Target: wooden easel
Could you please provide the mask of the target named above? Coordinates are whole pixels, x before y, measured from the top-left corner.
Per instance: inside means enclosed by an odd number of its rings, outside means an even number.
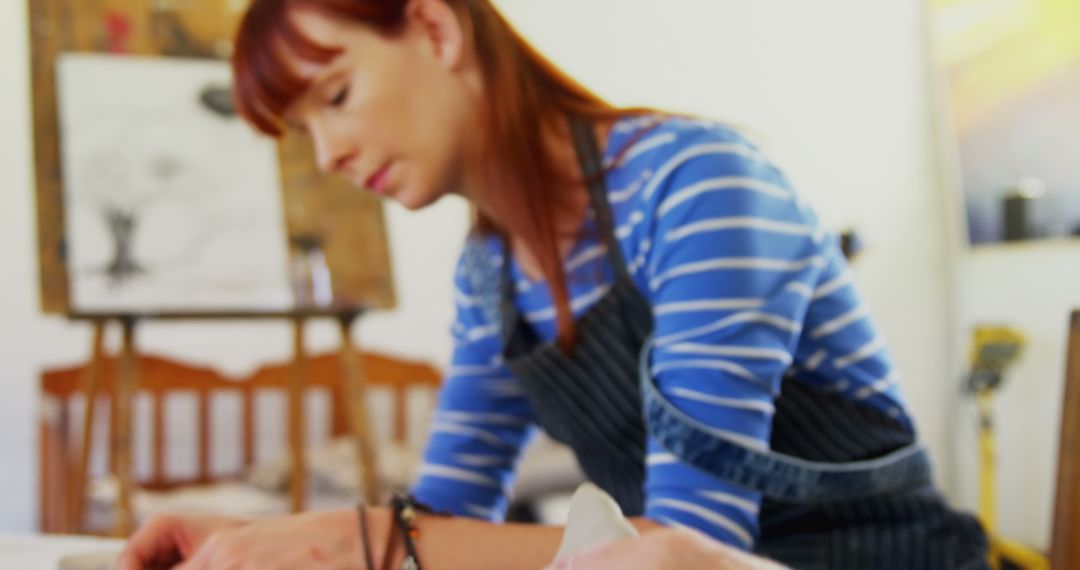
[[[85,498],[96,397],[100,387],[100,367],[105,357],[104,344],[105,329],[110,322],[119,323],[123,332],[112,417],[116,427],[109,449],[109,468],[120,484],[114,535],[128,537],[134,526],[132,467],[132,402],[138,383],[138,369],[136,363],[136,330],[138,323],[145,321],[285,320],[292,323],[294,332],[293,373],[288,396],[288,418],[289,444],[294,468],[291,483],[292,511],[302,511],[305,504],[306,476],[303,392],[306,381],[305,324],[311,319],[332,318],[339,323],[341,340],[340,355],[348,401],[350,428],[357,441],[360,481],[367,503],[377,503],[381,495],[371,438],[371,432],[366,403],[367,383],[357,355],[351,326],[364,309],[353,307],[276,311],[134,312],[122,313],[77,313],[69,315],[70,320],[90,322],[94,328],[90,365],[83,380],[85,403],[80,458],[70,482],[70,491],[74,501],[69,528],[80,528],[85,510]]]

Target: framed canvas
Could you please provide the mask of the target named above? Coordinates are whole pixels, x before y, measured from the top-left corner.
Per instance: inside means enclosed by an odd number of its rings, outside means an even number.
[[[950,119],[949,150],[955,157],[968,237],[971,245],[1080,237],[1080,141],[1080,33],[1080,0],[928,0],[933,55],[943,74]]]

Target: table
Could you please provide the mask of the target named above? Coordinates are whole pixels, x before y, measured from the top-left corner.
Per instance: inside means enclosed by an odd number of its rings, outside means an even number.
[[[124,542],[120,540],[69,536],[62,535],[0,534],[0,568],[24,570],[57,570],[60,559],[67,555],[98,552],[114,552],[123,548]]]
[[[348,406],[351,429],[358,443],[359,472],[367,503],[377,504],[380,494],[376,468],[366,468],[375,464],[366,403],[366,382],[359,363],[352,333],[352,324],[366,309],[356,306],[329,306],[277,311],[171,311],[81,312],[67,315],[70,320],[89,322],[94,326],[90,364],[82,384],[86,394],[80,458],[71,481],[71,495],[75,502],[68,528],[77,532],[82,526],[86,498],[85,493],[95,409],[94,403],[99,387],[99,369],[104,357],[103,338],[108,322],[118,322],[122,328],[122,345],[117,375],[115,408],[116,436],[110,443],[110,468],[120,485],[114,536],[125,537],[133,530],[134,516],[131,500],[133,488],[131,447],[132,401],[138,381],[135,341],[137,323],[146,321],[286,320],[292,322],[294,332],[293,377],[288,395],[289,443],[294,467],[291,482],[292,510],[298,512],[304,509],[306,481],[306,465],[303,451],[305,418],[303,392],[306,374],[304,339],[305,324],[310,319],[329,318],[337,320],[340,326],[341,344],[340,350],[346,390],[350,396]]]

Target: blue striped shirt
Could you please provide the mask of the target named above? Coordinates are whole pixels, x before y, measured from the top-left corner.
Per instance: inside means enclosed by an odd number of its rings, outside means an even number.
[[[883,411],[912,426],[897,387],[898,378],[883,341],[858,297],[835,237],[823,231],[812,211],[758,148],[730,126],[684,118],[628,117],[615,125],[606,146],[608,196],[621,249],[635,283],[650,302],[655,317],[653,371],[659,389],[685,413],[747,445],[767,449],[781,378],[788,369],[807,371],[822,388]],[[435,508],[463,515],[501,521],[517,456],[536,428],[524,390],[501,361],[502,344],[496,324],[486,317],[461,265],[455,280],[457,315],[453,328],[455,347],[451,368],[442,392],[415,495]],[[691,526],[734,546],[750,549],[757,537],[760,496],[687,466],[651,439],[647,443],[646,516],[663,524]],[[608,291],[615,278],[590,209],[581,235],[565,262],[572,308],[578,318]],[[529,279],[511,260],[517,306],[536,332],[547,341],[555,337],[555,312],[547,286]],[[498,264],[503,253],[493,240],[491,260]]]

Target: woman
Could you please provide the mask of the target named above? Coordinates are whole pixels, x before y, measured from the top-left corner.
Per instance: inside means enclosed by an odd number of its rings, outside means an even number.
[[[835,239],[828,237],[779,171],[739,132],[723,125],[610,106],[560,73],[517,35],[486,0],[254,0],[240,30],[234,60],[239,108],[254,126],[275,137],[291,126],[311,135],[321,168],[415,210],[456,192],[472,202],[478,218],[456,274],[455,352],[415,495],[421,502],[459,517],[420,516],[417,548],[425,568],[538,568],[551,561],[562,529],[498,524],[517,454],[537,425],[574,449],[586,474],[612,496],[645,534],[663,526],[694,527],[729,548],[752,551],[795,567],[870,567],[959,568],[984,566],[985,540],[976,522],[949,510],[935,489],[887,352],[855,294]],[[251,567],[361,567],[361,526],[377,559],[403,560],[401,547],[385,547],[394,527],[389,510],[371,506],[364,517],[351,510],[308,514],[248,523],[230,519],[170,518],[155,520],[136,533],[124,557],[129,564],[182,557],[186,568]]]

